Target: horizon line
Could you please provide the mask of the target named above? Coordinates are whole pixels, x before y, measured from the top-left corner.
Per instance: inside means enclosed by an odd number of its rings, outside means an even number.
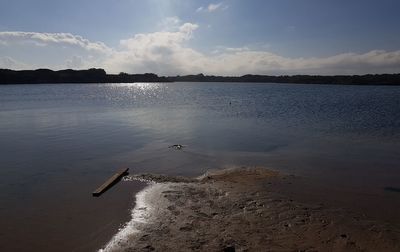
[[[217,75],[201,73],[180,74],[170,75],[160,75],[157,73],[152,72],[138,73],[128,73],[122,71],[118,73],[108,73],[104,68],[100,68],[92,67],[93,68],[81,69],[75,69],[71,68],[59,69],[57,70],[48,68],[26,69],[20,69],[0,68],[0,71],[5,70],[18,72],[27,71],[36,71],[43,70],[55,72],[64,71],[78,71],[99,70],[103,70],[106,75],[143,75],[150,74],[155,75],[158,77],[176,77],[193,76],[216,77],[230,77],[234,78],[248,76],[258,76],[279,77],[283,77],[304,76],[313,76],[317,77],[319,76],[323,77],[338,76],[358,76],[381,75],[399,75],[400,71],[392,73],[377,73],[355,74],[334,74],[330,75],[316,74],[278,74],[274,75],[266,74],[259,74],[249,73],[241,75]]]

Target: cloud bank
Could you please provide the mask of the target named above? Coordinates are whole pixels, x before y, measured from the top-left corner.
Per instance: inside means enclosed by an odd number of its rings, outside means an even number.
[[[101,42],[94,42],[79,36],[67,33],[8,32],[0,32],[0,68],[23,69],[31,69],[45,67],[53,69],[73,68],[80,69],[94,67],[100,67],[111,73],[125,72],[132,73],[138,73],[153,72],[161,75],[194,74],[201,73],[219,75],[267,74],[271,75],[292,74],[320,74],[324,75],[335,74],[400,73],[400,51],[391,51],[375,50],[361,54],[353,53],[346,53],[325,57],[295,58],[285,57],[265,50],[253,50],[247,47],[235,48],[219,48],[218,52],[207,54],[203,53],[190,47],[189,43],[193,38],[198,25],[191,23],[182,23],[175,18],[168,21],[173,23],[173,28],[154,33],[138,34],[120,41],[118,47],[112,48]]]
[[[31,44],[37,46],[46,46],[52,44],[56,44],[63,45],[80,47],[86,50],[91,51],[97,51],[102,52],[108,50],[108,47],[104,44],[100,42],[92,42],[79,36],[68,33],[48,33],[26,32],[0,32],[0,43],[3,45],[28,44]]]

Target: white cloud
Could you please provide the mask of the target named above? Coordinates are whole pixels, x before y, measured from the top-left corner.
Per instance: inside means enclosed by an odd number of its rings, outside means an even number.
[[[221,7],[222,5],[222,3],[218,3],[214,4],[209,4],[209,5],[207,9],[210,13],[211,12],[215,11]]]
[[[86,65],[85,62],[85,61],[81,56],[75,55],[65,61],[65,65],[69,68],[81,68]]]
[[[199,25],[191,23],[182,24],[180,20],[172,18],[168,22],[170,29],[152,33],[138,34],[126,39],[121,40],[118,48],[111,48],[100,42],[92,42],[87,39],[75,35],[62,33],[35,33],[13,32],[0,33],[0,67],[17,69],[45,67],[56,68],[79,68],[102,67],[108,72],[116,73],[120,72],[137,73],[153,72],[162,75],[191,74],[200,73],[222,75],[264,74],[348,74],[387,73],[400,72],[400,50],[389,52],[381,50],[374,50],[364,53],[346,53],[325,57],[292,58],[279,55],[268,51],[270,48],[254,49],[250,47],[240,47],[236,48],[219,46],[213,53],[206,54],[189,47],[189,43]],[[22,56],[19,48],[23,45],[24,52],[35,53],[40,56],[35,59],[30,53]],[[46,52],[53,50],[52,54]]]
[[[224,49],[229,52],[240,52],[247,51],[251,50],[249,48],[245,46],[246,47],[225,47]]]
[[[201,6],[195,10],[197,11],[195,12],[201,12],[205,9],[203,8],[205,7]]]
[[[200,7],[196,9],[196,12],[207,12],[209,13],[214,12],[218,10],[224,10],[228,9],[229,6],[223,3],[224,2],[220,2],[218,3],[212,3],[205,7],[204,6],[200,6]]]
[[[170,74],[178,72],[186,72],[187,70],[185,66],[187,60],[196,60],[200,55],[199,53],[189,48],[184,46],[185,42],[192,38],[193,31],[197,29],[198,25],[190,23],[185,23],[178,27],[176,31],[167,31],[144,34],[138,34],[131,38],[120,41],[120,49],[114,53],[111,57],[104,62],[105,67],[111,71],[116,72],[124,71],[127,72],[137,72],[141,73],[146,72],[153,72],[166,74]]]
[[[92,51],[106,52],[110,50],[104,43],[100,42],[92,42],[79,36],[68,33],[49,33],[27,32],[23,32],[15,31],[11,32],[0,32],[0,42],[4,45],[19,43],[26,44],[30,43],[37,46],[46,46],[52,44],[61,44],[80,47]]]
[[[45,33],[31,32],[10,31],[6,32],[0,32],[0,58],[4,53],[11,57],[18,63],[19,67],[10,67],[8,68],[20,69],[23,65],[25,69],[40,68],[47,68],[58,69],[75,67],[76,68],[99,67],[104,58],[108,57],[113,53],[113,49],[100,42],[93,42],[83,37],[67,33]],[[72,55],[80,55],[75,57]]]
[[[0,57],[0,68],[13,69],[19,69],[17,70],[28,68],[28,66],[27,65],[12,58],[7,56],[3,56],[5,57]]]
[[[182,21],[176,16],[172,16],[174,17],[168,17],[164,19],[158,24],[162,31],[163,30],[167,30],[167,31],[175,29],[179,27]]]

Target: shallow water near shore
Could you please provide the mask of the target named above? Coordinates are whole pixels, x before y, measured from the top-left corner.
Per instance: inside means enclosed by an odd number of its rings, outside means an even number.
[[[135,195],[145,184],[137,182],[120,183],[100,198],[91,198],[91,192],[120,167],[129,167],[132,173],[153,173],[173,175],[198,176],[208,170],[233,166],[263,166],[310,179],[328,188],[340,188],[340,193],[352,195],[363,202],[360,210],[371,208],[378,203],[382,209],[396,209],[400,204],[400,193],[384,188],[400,188],[400,88],[396,87],[227,83],[139,83],[135,84],[80,84],[0,86],[0,147],[1,159],[0,182],[0,211],[1,217],[0,243],[6,251],[81,251],[96,250],[104,245],[130,217],[130,211],[134,206]],[[181,151],[167,146],[180,143],[185,146]]]

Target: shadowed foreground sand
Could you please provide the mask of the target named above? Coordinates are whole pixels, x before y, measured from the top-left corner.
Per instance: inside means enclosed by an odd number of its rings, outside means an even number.
[[[107,244],[103,251],[270,251],[400,251],[400,232],[393,227],[368,220],[342,209],[330,209],[320,205],[313,205],[296,202],[283,195],[271,192],[268,188],[277,182],[286,180],[291,177],[281,175],[276,172],[261,168],[253,169],[240,168],[213,172],[196,179],[170,177],[151,175],[138,175],[130,178],[156,181],[137,195],[137,204],[132,213],[133,220]]]

